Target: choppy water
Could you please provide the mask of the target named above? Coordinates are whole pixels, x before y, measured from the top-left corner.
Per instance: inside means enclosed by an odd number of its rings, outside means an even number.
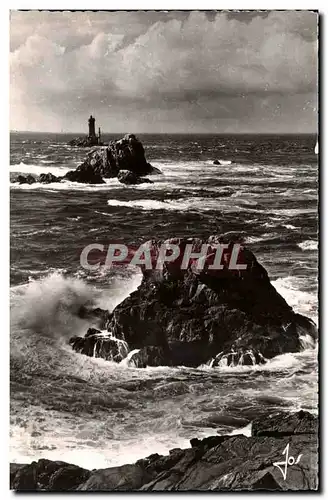
[[[188,446],[190,438],[241,430],[250,432],[249,422],[254,416],[280,408],[317,410],[317,350],[306,346],[302,353],[279,356],[264,366],[210,369],[206,366],[193,369],[183,367],[135,369],[83,356],[72,351],[66,342],[70,336],[85,332],[90,324],[75,317],[80,304],[90,304],[111,309],[140,283],[140,274],[133,268],[87,272],[80,267],[79,256],[85,245],[95,242],[106,244],[119,239],[130,245],[138,244],[153,237],[164,238],[189,235],[206,237],[215,232],[237,231],[245,234],[248,245],[268,271],[275,287],[297,311],[317,320],[317,193],[318,167],[314,149],[316,138],[312,136],[259,137],[245,136],[148,136],[141,136],[149,162],[162,170],[163,175],[153,177],[154,185],[122,186],[115,178],[99,186],[87,186],[70,182],[46,185],[11,185],[11,460],[20,461],[43,457],[62,459],[91,468],[131,462],[153,452],[166,453],[173,447]],[[20,173],[37,174],[48,171],[60,175],[77,166],[85,157],[86,150],[67,146],[70,137],[65,135],[11,134],[11,178]],[[233,163],[213,166],[214,158]]]

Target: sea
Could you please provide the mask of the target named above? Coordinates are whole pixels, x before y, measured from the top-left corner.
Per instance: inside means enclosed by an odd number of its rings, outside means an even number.
[[[76,316],[81,305],[112,309],[141,284],[140,270],[131,266],[86,271],[80,264],[80,253],[86,245],[120,240],[133,247],[152,238],[163,239],[184,236],[206,237],[231,231],[240,233],[261,264],[265,267],[275,288],[296,311],[318,321],[318,157],[313,153],[317,138],[312,135],[140,135],[148,161],[161,170],[162,175],[152,176],[153,184],[126,186],[113,179],[106,179],[105,185],[89,185],[67,182],[48,184],[19,185],[12,182],[19,173],[36,175],[49,172],[57,176],[77,167],[85,158],[88,150],[67,145],[73,134],[13,133],[10,138],[11,331],[10,336],[11,380],[10,461],[23,463],[42,458],[61,460],[91,469],[132,463],[153,453],[166,454],[173,448],[189,447],[191,438],[234,433],[250,434],[253,418],[280,410],[291,411],[303,409],[314,413],[318,412],[318,346],[305,341],[301,353],[284,353],[260,366],[210,367],[210,362],[197,368],[179,367],[150,367],[138,369],[123,361],[119,364],[73,352],[67,341],[72,336],[85,334],[91,323]],[[123,137],[113,134],[102,138],[106,141]]]

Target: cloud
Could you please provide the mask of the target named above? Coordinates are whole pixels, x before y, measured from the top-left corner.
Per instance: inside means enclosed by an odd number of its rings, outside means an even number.
[[[285,127],[291,116],[301,118],[305,128],[316,126],[317,57],[317,14],[305,11],[270,12],[266,15],[243,18],[222,13],[210,16],[198,11],[179,15],[160,13],[49,13],[27,12],[13,13],[11,21],[11,115],[13,128],[38,128],[42,127],[79,128],[90,111],[101,117],[103,128],[126,127],[126,116],[143,131],[152,131],[156,118],[177,131],[191,120],[195,121],[194,127],[207,131],[209,127],[238,130],[237,119],[243,129],[248,123],[253,127],[267,123],[267,129]],[[288,114],[277,109],[288,109]]]

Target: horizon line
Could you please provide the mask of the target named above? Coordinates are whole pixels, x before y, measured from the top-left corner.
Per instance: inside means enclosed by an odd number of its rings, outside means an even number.
[[[101,135],[124,135],[128,134],[143,135],[196,135],[194,134],[203,135],[319,135],[318,131],[300,132],[236,132],[136,132],[138,133],[130,132],[103,132],[102,130]],[[62,132],[64,131],[56,132],[46,132],[38,130],[18,130],[14,129],[9,131],[9,133],[43,134],[64,135],[70,134],[75,135],[82,137],[88,137],[88,134],[83,133],[79,132]]]

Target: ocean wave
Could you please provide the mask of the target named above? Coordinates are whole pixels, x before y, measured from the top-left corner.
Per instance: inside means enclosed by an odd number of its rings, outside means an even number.
[[[250,236],[246,237],[245,242],[249,244],[261,242],[267,242],[273,239],[281,238],[281,242],[283,242],[283,239],[282,239],[280,234],[278,233],[265,233],[257,237]]]
[[[113,199],[107,201],[107,205],[115,207],[124,207],[140,209],[145,210],[179,210],[183,209],[183,204],[177,201],[169,201],[171,200],[163,201],[153,200],[149,199],[141,200],[131,200],[123,201],[121,200]]]
[[[116,178],[112,179],[105,179],[105,184],[86,184],[64,180],[60,182],[51,183],[47,184],[43,183],[24,184],[20,184],[12,182],[10,184],[11,189],[34,190],[57,191],[66,191],[70,190],[81,191],[99,191],[104,190],[124,188],[124,187]],[[65,174],[65,172],[61,172],[61,175]]]
[[[313,251],[318,249],[318,242],[313,240],[306,240],[298,244],[298,247],[302,249],[304,251]]]
[[[64,167],[65,166],[57,167],[53,166],[49,167],[45,167],[45,165],[40,165],[26,164],[22,161],[20,164],[10,165],[10,173],[18,173],[35,175],[39,175],[43,173],[47,173],[51,172],[53,175],[60,176],[64,175],[72,168]]]
[[[304,208],[284,209],[274,209],[273,212],[278,215],[291,216],[289,217],[296,216],[306,214],[317,213],[318,210],[316,206],[312,208]]]
[[[113,294],[107,290],[100,289],[90,285],[78,278],[65,277],[60,271],[53,272],[40,279],[31,279],[28,284],[18,285],[11,288],[11,316],[14,328],[30,329],[46,335],[57,334],[61,336],[78,334],[81,325],[85,328],[85,322],[78,319],[78,312],[81,306],[94,307],[99,307],[111,310],[140,284],[140,271],[136,268],[134,275],[131,279],[119,281],[119,289],[113,283]]]
[[[304,347],[303,351],[296,353],[286,353],[276,356],[272,359],[266,360],[265,364],[249,365],[242,365],[232,366],[224,365],[213,368],[210,368],[209,365],[201,365],[198,369],[202,371],[215,370],[227,374],[238,374],[260,372],[265,372],[278,373],[282,371],[290,370],[292,368],[299,369],[299,368],[303,361],[315,361],[318,354],[318,344],[310,336],[309,339],[305,338],[300,339],[303,343]]]
[[[308,278],[289,276],[284,278],[279,278],[271,282],[278,292],[284,297],[287,302],[296,312],[310,317],[316,324],[318,323],[317,312],[317,293],[306,291],[308,284]]]

